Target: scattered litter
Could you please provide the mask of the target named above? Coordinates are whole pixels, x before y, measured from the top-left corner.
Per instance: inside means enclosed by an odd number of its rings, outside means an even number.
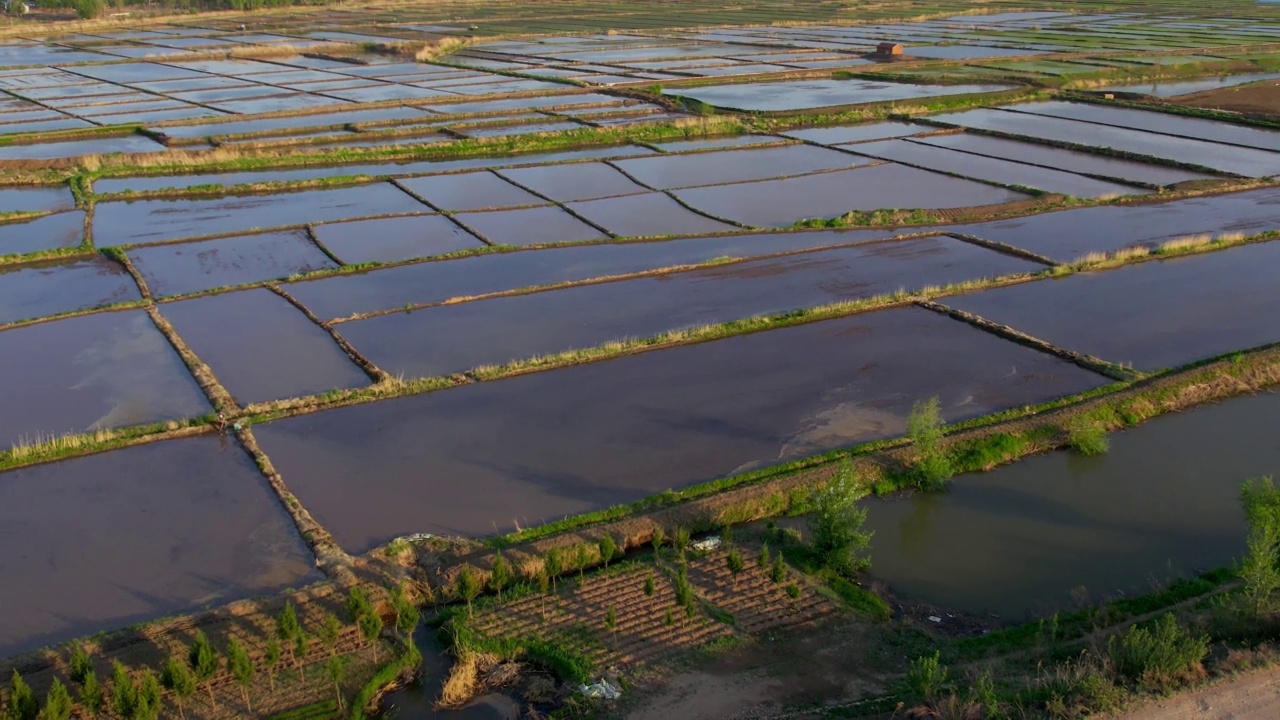
[[[402,540],[409,542],[419,542],[432,539],[436,536],[430,533],[415,533],[409,535],[403,536]]]
[[[579,692],[584,696],[590,698],[603,698],[609,700],[613,700],[621,697],[621,689],[604,679],[602,679],[596,683],[591,685],[584,684],[579,686]]]
[[[939,623],[943,620],[940,616],[932,615],[928,617],[928,620],[935,623]]]
[[[720,536],[710,536],[702,540],[692,543],[691,547],[696,551],[713,551],[719,548],[722,544]]]

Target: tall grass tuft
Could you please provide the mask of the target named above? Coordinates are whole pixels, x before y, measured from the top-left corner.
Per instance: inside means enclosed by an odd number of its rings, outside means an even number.
[[[1208,637],[1193,636],[1177,622],[1172,613],[1166,613],[1149,626],[1132,626],[1124,632],[1108,639],[1107,654],[1118,676],[1150,690],[1162,691],[1171,687],[1178,681],[1203,673],[1202,662],[1208,653]]]
[[[1098,422],[1081,419],[1073,422],[1068,429],[1068,445],[1082,456],[1095,456],[1104,454],[1109,451],[1110,445],[1105,428]]]
[[[48,456],[61,454],[84,448],[105,444],[117,437],[111,429],[98,429],[92,433],[57,435],[45,435],[38,433],[33,437],[21,436],[8,451],[7,458],[10,462],[16,463]]]

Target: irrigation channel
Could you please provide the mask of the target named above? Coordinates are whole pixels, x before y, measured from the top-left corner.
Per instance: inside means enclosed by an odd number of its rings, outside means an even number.
[[[942,608],[995,616],[1010,623],[1072,607],[1074,602],[1092,602],[1151,591],[1155,584],[1230,564],[1243,552],[1246,526],[1237,495],[1243,480],[1264,475],[1280,476],[1280,394],[1264,393],[1161,418],[1113,436],[1108,454],[1087,458],[1066,451],[1030,458],[988,473],[958,477],[944,494],[920,494],[868,503],[867,528],[873,530],[871,572],[896,592]]]
[[[463,708],[447,710],[437,710],[434,706],[453,661],[437,638],[433,627],[423,624],[415,631],[414,640],[423,657],[418,676],[413,683],[388,694],[382,699],[380,717],[390,720],[434,720],[438,718],[450,720],[501,720],[519,715],[520,709],[513,699],[501,694],[495,693],[480,696]]]

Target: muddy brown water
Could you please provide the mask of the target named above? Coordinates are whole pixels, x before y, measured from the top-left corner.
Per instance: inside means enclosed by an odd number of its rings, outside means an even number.
[[[240,404],[252,403],[321,393],[338,388],[353,388],[370,383],[369,377],[353,363],[328,334],[283,298],[266,289],[255,289],[163,304],[159,308],[195,353],[210,366],[215,376]]]
[[[285,512],[245,452],[232,440],[211,435],[144,445],[0,474],[0,571],[7,580],[0,585],[0,657],[132,623],[279,590],[319,579],[311,556]]]
[[[484,246],[484,243],[442,215],[385,218],[318,225],[312,228],[317,240],[345,263],[390,262],[432,256]]]
[[[608,239],[605,234],[556,206],[543,206],[530,208],[458,213],[454,217],[466,227],[495,245],[523,246]]]
[[[54,249],[76,247],[84,241],[84,211],[72,211],[59,213],[30,220],[0,224],[0,255],[23,254]]]
[[[811,252],[671,274],[430,308],[343,324],[339,332],[383,370],[411,377],[452,374],[481,366],[540,356],[625,338],[646,337],[664,332],[908,289],[1035,270],[1042,266],[945,237],[933,237]]]
[[[184,238],[374,216],[430,212],[426,206],[391,183],[374,183],[352,187],[263,195],[233,195],[211,199],[162,199],[106,202],[96,205],[93,221],[94,240],[98,246],[165,242]]]
[[[66,318],[0,332],[0,358],[8,371],[0,392],[5,401],[0,407],[0,446],[19,441],[88,430],[197,416],[209,412],[209,404],[166,339],[141,309]]]
[[[135,283],[121,265],[104,257],[95,256],[89,259],[21,266],[13,268],[0,267],[0,323],[36,318],[64,312],[93,308],[141,298]]]
[[[362,552],[399,535],[416,532],[481,535],[557,519],[757,467],[902,432],[912,403],[937,394],[950,421],[1095,388],[1107,380],[1056,358],[1009,343],[941,315],[912,306],[621,358],[276,421],[254,427],[256,437],[300,500],[349,552]]]
[[[805,145],[791,145],[780,147],[757,149],[737,149],[680,155],[668,155],[617,161],[616,165],[643,184],[658,189],[669,189],[740,182],[848,168],[871,163],[856,156],[829,149]]]
[[[1237,350],[1280,341],[1280,286],[1274,270],[1280,265],[1280,242],[1274,241],[1201,255],[1139,264],[1109,271],[1085,274],[975,293],[946,300],[949,305],[978,314],[1063,347],[1145,370],[1167,368]]]
[[[1090,147],[1100,147],[1186,163],[1249,177],[1266,177],[1280,173],[1280,153],[1220,144],[1195,139],[1156,134],[1133,129],[1088,123],[1074,120],[985,108],[963,112],[931,116],[931,120],[964,127],[981,129]]]
[[[1010,186],[1014,185],[1033,188],[1048,192],[1088,198],[1093,198],[1148,193],[1145,189],[1086,177],[1055,169],[1034,166],[1015,161],[976,155],[946,148],[919,144],[898,139],[863,143],[850,147],[850,151],[880,159],[904,163],[917,167]]]
[[[309,239],[304,231],[289,231],[132,248],[127,253],[155,297],[172,296],[224,286],[275,279],[315,270],[333,268],[338,266]]]
[[[1262,393],[1166,417],[1111,436],[1111,451],[1104,456],[1086,458],[1065,452],[1030,458],[991,472],[957,477],[945,493],[868,502],[867,528],[873,530],[871,574],[888,582],[894,590],[945,608],[998,616],[1010,622],[1075,607],[1071,592],[1094,601],[1151,591],[1155,585],[1233,563],[1243,553],[1246,524],[1238,502],[1239,485],[1247,478],[1280,474],[1280,396]]]
[[[1022,142],[989,136],[969,134],[953,134],[919,138],[913,142],[987,156],[1055,168],[1066,171],[1108,177],[1160,186],[1166,186],[1185,181],[1211,179],[1215,176],[1162,165],[1150,164],[1052,147],[1035,143]]]
[[[1062,262],[1073,262],[1089,252],[1111,252],[1137,246],[1154,246],[1171,239],[1204,234],[1216,235],[1234,233],[1252,235],[1280,228],[1280,189],[1266,188],[1257,190],[1138,205],[1073,209],[1007,220],[952,227],[956,231],[1016,246]]]
[[[741,258],[880,239],[890,236],[892,232],[875,230],[844,230],[637,242],[553,248],[461,258],[384,269],[338,277],[291,283],[286,288],[322,319],[401,308],[407,304],[435,303],[458,297],[479,295],[563,282],[575,281],[697,263],[728,256]]]
[[[855,210],[876,210],[884,208],[926,208],[933,209],[990,205],[1026,199],[1026,195],[994,186],[892,163],[867,167],[774,180],[677,190],[676,195],[689,205],[711,215],[758,227],[786,227],[804,219],[836,217]]]

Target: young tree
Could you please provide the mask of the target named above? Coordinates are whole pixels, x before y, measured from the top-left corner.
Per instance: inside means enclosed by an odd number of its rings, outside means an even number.
[[[650,574],[646,577],[643,589],[646,596],[653,596],[655,589],[654,575]]]
[[[132,718],[137,709],[138,701],[138,692],[136,684],[123,664],[116,660],[112,666],[111,689],[111,706],[113,711],[122,718],[128,719]]]
[[[606,570],[609,563],[616,555],[620,554],[621,550],[611,534],[605,533],[598,541],[599,552]]]
[[[547,594],[551,583],[545,567],[543,570],[539,571],[536,577],[536,581],[538,585],[540,597],[540,612],[542,620],[545,626],[547,618],[545,604]]]
[[[511,577],[511,571],[510,566],[499,551],[494,560],[490,571],[489,584],[497,594],[500,602],[501,600],[503,591],[510,581]]]
[[[482,583],[469,565],[464,565],[459,573],[456,583],[458,596],[465,600],[468,610],[468,617],[472,616],[472,604],[474,599],[479,595],[483,588]]]
[[[282,659],[282,650],[279,642],[274,636],[268,639],[265,650],[264,667],[268,675],[271,692],[275,693],[274,674]],[[364,617],[363,615],[360,620],[363,621]]]
[[[672,543],[677,553],[682,556],[689,545],[691,537],[690,531],[686,528],[677,526]]]
[[[372,605],[362,587],[357,585],[352,587],[345,603],[347,611],[353,622],[358,622],[362,616],[373,612]]]
[[[240,686],[245,705],[251,716],[253,713],[249,692],[252,686],[256,669],[255,665],[244,646],[238,638],[232,637],[228,640],[227,652],[228,664],[231,672]],[[336,618],[330,616],[336,624]]]
[[[92,717],[101,712],[105,706],[106,699],[95,672],[91,670],[81,679],[81,688],[78,694],[78,700],[81,707],[88,716]]]
[[[138,681],[137,701],[131,720],[158,720],[162,707],[163,691],[155,672],[148,668],[144,668],[139,674]]]
[[[656,556],[658,554],[666,538],[665,531],[662,526],[658,525],[654,527],[652,534],[651,543]]]
[[[939,489],[954,473],[951,462],[943,447],[944,425],[940,412],[939,399],[935,396],[928,400],[916,402],[908,418],[908,433],[916,453],[916,471],[920,487],[926,490]]]
[[[219,668],[219,658],[211,643],[201,630],[197,630],[188,649],[188,663],[196,679],[198,684],[204,684],[208,693],[211,708],[216,706],[216,699],[214,695],[211,681]]]
[[[176,656],[170,656],[162,672],[161,679],[162,685],[173,694],[181,717],[185,719],[185,702],[193,696],[197,689],[197,680],[189,665]]]
[[[300,623],[299,631],[293,638],[292,643],[291,654],[293,657],[295,666],[298,671],[300,680],[305,681],[305,663],[308,650],[309,638],[305,631],[305,629]]]
[[[401,586],[397,585],[392,588],[392,603],[395,614],[396,628],[406,640],[411,637],[420,620],[420,613],[416,605],[409,600]]]
[[[776,584],[780,584],[784,582],[787,576],[787,569],[781,552],[774,556],[774,561],[769,573],[770,580]]]
[[[1249,526],[1246,544],[1246,553],[1239,566],[1238,573],[1244,583],[1244,595],[1255,615],[1263,616],[1269,613],[1273,606],[1273,595],[1280,587],[1280,568],[1276,565],[1280,556],[1280,489],[1275,486],[1271,477],[1262,477],[1246,481],[1241,487],[1241,501]]]
[[[735,548],[730,548],[725,556],[726,566],[732,577],[733,589],[736,593],[736,585],[739,573],[743,571],[745,567],[745,563],[739,551]]]
[[[768,543],[764,542],[761,547],[757,560],[758,567],[763,570],[769,567],[771,560],[770,549]]]
[[[302,634],[302,629],[292,602],[286,602],[284,607],[276,618],[276,636],[280,641],[290,652],[290,659],[296,663],[297,659],[295,652],[296,638]]]
[[[613,648],[616,652],[617,646],[616,636],[617,622],[617,615],[615,606],[611,604],[608,608],[605,618],[605,625],[611,633]]]
[[[378,661],[379,649],[379,645],[378,640],[381,634],[383,627],[383,622],[381,617],[375,612],[369,612],[361,615],[358,621],[358,626],[362,637],[372,645],[375,663]]]
[[[82,644],[77,643],[74,648],[68,662],[69,666],[69,676],[72,681],[78,683],[83,684],[85,677],[94,670],[92,661],[86,647]]]
[[[42,720],[69,720],[73,705],[71,696],[66,687],[59,679],[55,678],[47,694],[41,716]]]
[[[587,545],[579,544],[575,550],[575,565],[579,572],[579,577],[580,581],[584,578],[585,568],[590,565],[590,557]]]
[[[544,559],[544,569],[546,574],[550,579],[553,594],[557,591],[556,584],[556,579],[564,571],[562,556],[559,548],[551,548],[546,553]]]
[[[326,613],[323,619],[320,631],[320,635],[322,642],[325,647],[329,651],[331,656],[336,654],[336,648],[341,636],[342,626],[336,616],[331,613]]]
[[[814,492],[811,502],[815,509],[809,519],[812,548],[828,568],[842,575],[848,575],[864,569],[870,565],[865,553],[870,544],[872,533],[862,530],[867,511],[857,505],[863,494],[855,479],[851,464],[846,459],[841,464],[834,478],[823,488]]]
[[[8,700],[7,717],[12,720],[35,720],[39,711],[39,701],[31,688],[23,679],[16,669],[12,673]]]
[[[333,656],[326,662],[326,671],[330,680],[333,684],[338,708],[341,710],[345,708],[345,702],[341,690],[341,683],[346,673],[348,658],[341,656]]]

